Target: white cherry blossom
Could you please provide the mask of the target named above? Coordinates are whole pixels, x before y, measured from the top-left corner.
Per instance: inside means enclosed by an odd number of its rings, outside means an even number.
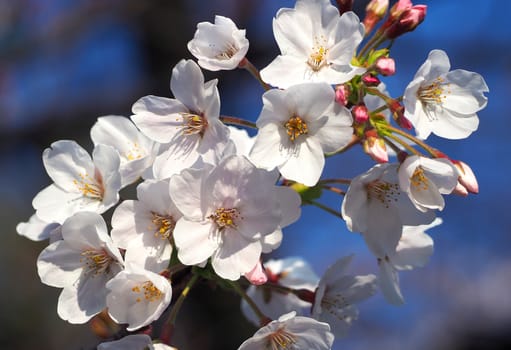
[[[287,8],[280,9],[273,21],[273,30],[275,38],[281,52],[267,67],[261,70],[261,77],[266,83],[284,89],[296,84],[313,81],[319,81],[331,84],[338,84],[346,82],[358,74],[362,74],[366,69],[350,65],[351,61],[357,47],[363,38],[364,28],[359,19],[353,12],[347,12],[340,16],[336,7],[331,4],[330,0],[298,0],[293,9]]]
[[[342,214],[347,226],[350,231],[362,233],[367,244],[372,251],[378,250],[391,251],[395,249],[401,236],[403,225],[417,225],[431,223],[434,219],[433,211],[422,212],[417,209],[404,191],[400,188],[397,171],[399,165],[395,163],[377,164],[367,172],[356,177],[352,180],[344,199],[342,206]]]
[[[448,159],[442,158],[432,159],[415,155],[407,157],[400,167],[398,173],[399,181],[401,189],[407,194],[417,209],[424,212],[433,209],[443,210],[445,203],[442,194],[450,194],[454,189],[458,182],[458,172],[453,164]]]
[[[34,214],[29,218],[28,222],[22,222],[17,224],[16,229],[18,234],[34,241],[41,241],[47,239],[54,240],[54,237],[58,237],[61,238],[61,225],[55,222],[47,222],[40,219],[37,215],[38,214]]]
[[[126,249],[125,258],[126,264],[131,263],[137,264],[145,269],[158,273],[167,267],[172,253],[172,247],[170,242],[176,222],[182,215],[171,200],[169,192],[169,181],[162,181],[147,180],[137,186],[137,200],[126,200],[117,207],[112,216],[112,238],[118,247]]]
[[[436,218],[430,225],[408,226],[404,226],[401,237],[395,249],[391,251],[372,251],[377,258],[379,269],[379,273],[378,280],[380,288],[386,300],[390,303],[396,305],[404,304],[404,299],[400,289],[398,272],[404,270],[410,270],[416,267],[423,267],[428,261],[433,252],[433,241],[431,237],[426,234],[425,230],[439,225],[443,222],[440,218]]]
[[[171,90],[174,95],[175,99],[153,96],[144,96],[133,105],[132,110],[134,114],[131,118],[140,130],[151,139],[166,145],[168,149],[159,156],[170,162],[174,161],[192,163],[202,154],[214,151],[216,147],[227,143],[229,135],[228,128],[219,120],[220,102],[216,79],[204,83],[204,77],[198,65],[190,60],[182,60],[173,68],[171,80]]]
[[[459,69],[450,71],[450,62],[445,52],[441,50],[433,50],[429,54],[427,59],[419,69],[414,77],[405,90],[403,101],[405,108],[405,117],[413,124],[418,137],[425,139],[432,133],[438,136],[449,139],[461,139],[467,137],[478,128],[479,120],[476,113],[487,105],[487,99],[483,94],[489,91],[485,81],[479,74]]]
[[[332,88],[326,83],[305,83],[293,86],[286,90],[274,89],[266,92],[263,96],[263,108],[256,123],[259,129],[255,142],[250,154],[250,159],[257,165],[270,170],[276,167],[285,178],[299,182],[309,186],[314,186],[320,178],[325,162],[324,153],[334,151],[345,145],[351,140],[353,131],[351,113],[345,108],[334,102],[335,94]]]
[[[97,350],[177,350],[176,348],[160,343],[153,343],[151,339],[148,335],[144,334],[131,334],[121,339],[113,341],[103,343],[99,344]]]
[[[128,118],[120,116],[105,116],[99,118],[90,131],[91,138],[95,146],[99,144],[103,144],[111,146],[119,152],[120,158],[120,170],[123,186],[135,182],[152,164],[158,152],[159,144],[152,141],[140,132],[132,122]]]
[[[43,152],[43,161],[46,171],[54,183],[38,193],[33,201],[33,205],[36,210],[37,216],[44,221],[61,223],[70,216],[80,211],[90,211],[102,213],[117,203],[119,199],[118,191],[121,187],[121,176],[119,172],[120,161],[118,153],[114,148],[106,145],[99,145],[94,148],[92,159],[88,153],[74,141],[62,140],[54,143]]]
[[[275,186],[276,174],[257,168],[243,156],[230,156],[212,169],[192,169],[184,171],[179,175],[174,175],[170,180],[170,189],[171,197],[179,210],[183,213],[183,217],[177,221],[174,231],[174,238],[180,261],[187,265],[199,264],[211,257],[211,263],[216,273],[223,278],[236,280],[243,274],[252,270],[258,261],[263,251],[269,251],[279,245],[282,238],[280,228],[297,220],[300,214],[300,198],[292,189]]]
[[[109,281],[106,286],[109,291],[106,297],[106,302],[110,316],[116,323],[128,323],[127,330],[133,331],[148,325],[159,318],[170,303],[172,295],[172,290],[169,281],[164,277],[155,273],[143,269],[133,264],[131,264]]]
[[[274,260],[270,260],[264,263],[264,268],[268,277],[268,282],[295,289],[306,289],[310,290],[312,294],[318,284],[319,278],[306,261],[298,257],[289,257],[284,259]],[[306,308],[311,308],[311,303],[305,301],[300,299],[294,294],[286,294],[266,288],[250,285],[246,292],[258,306],[263,314],[273,319],[277,319],[280,315],[294,311],[300,316],[305,314]],[[241,301],[241,310],[247,319],[257,326],[259,325],[259,319],[245,300]]]
[[[322,322],[326,322],[330,325],[332,333],[337,337],[341,337],[345,336],[350,326],[358,317],[358,309],[354,305],[370,297],[376,293],[377,287],[375,275],[358,275],[356,276],[347,274],[347,269],[353,257],[352,255],[341,258],[329,267],[321,279],[315,294],[315,298],[312,311],[312,317]]]
[[[308,317],[296,316],[295,311],[281,316],[278,320],[273,321],[261,328],[250,338],[240,345],[239,350],[283,349],[308,350],[327,350],[331,349],[334,339],[334,335],[330,332],[330,326],[326,323],[320,322]]]
[[[232,20],[222,16],[216,15],[214,24],[207,22],[200,22],[197,27],[194,37],[188,44],[188,49],[198,60],[198,64],[203,68],[212,71],[236,69],[240,62],[245,56],[249,47],[249,42],[245,36],[245,30],[238,29]]]
[[[51,244],[40,253],[37,262],[38,273],[43,283],[55,287],[63,288],[59,298],[57,311],[61,318],[72,323],[84,323],[106,307],[106,283],[122,269],[123,261],[118,249],[113,244],[107,232],[106,224],[100,215],[92,212],[80,212],[67,219],[62,226],[62,239]]]

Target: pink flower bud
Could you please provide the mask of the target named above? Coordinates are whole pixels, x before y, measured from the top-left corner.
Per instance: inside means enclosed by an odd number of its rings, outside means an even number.
[[[256,285],[261,285],[267,282],[268,278],[261,263],[259,261],[254,268],[249,272],[244,275],[245,277],[251,284]]]
[[[380,57],[376,62],[375,66],[378,72],[384,76],[390,76],[394,74],[395,74],[395,62],[392,58],[386,57]]]
[[[424,19],[426,15],[427,9],[427,5],[417,5],[404,11],[396,22],[389,27],[385,32],[386,37],[389,39],[394,39],[403,34],[407,32],[413,31]]]
[[[353,107],[352,112],[352,114],[356,123],[361,124],[366,123],[369,118],[369,113],[367,107],[363,103],[357,105]]]
[[[371,130],[366,133],[366,138],[363,143],[363,147],[365,152],[374,160],[379,163],[384,163],[388,162],[388,155],[385,143],[383,139],[379,138],[374,130]]]
[[[398,2],[394,4],[390,10],[390,20],[394,21],[398,19],[404,11],[410,9],[413,5],[411,0],[398,0]]]
[[[349,87],[346,85],[342,84],[335,86],[335,101],[341,105],[346,106],[348,102],[349,94]]]
[[[377,86],[379,85],[381,81],[375,76],[371,74],[365,74],[362,78],[363,83],[367,86]]]
[[[351,11],[353,7],[353,0],[336,0],[340,15],[341,15],[346,12]]]
[[[409,120],[403,115],[400,115],[396,120],[399,126],[405,129],[410,130],[414,127],[413,126]]]
[[[365,27],[366,35],[373,29],[377,22],[381,20],[384,16],[388,8],[389,4],[389,0],[371,0],[366,7],[366,15],[363,21]]]
[[[467,192],[475,194],[479,193],[478,183],[474,173],[470,167],[464,162],[455,160],[450,160],[455,166],[458,171],[458,186],[461,185]]]

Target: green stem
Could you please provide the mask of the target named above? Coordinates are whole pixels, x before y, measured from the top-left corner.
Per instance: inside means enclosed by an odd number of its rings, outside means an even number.
[[[391,139],[393,141],[398,143],[404,148],[412,154],[419,155],[421,154],[418,151],[408,144],[403,140],[396,136],[391,134],[387,134],[389,135],[384,136],[384,140],[387,138]]]
[[[325,153],[325,157],[329,157],[346,152],[348,150],[352,147],[360,142],[360,139],[355,135],[353,135],[352,139],[348,144],[341,148],[333,152],[327,153]]]
[[[264,314],[259,308],[252,298],[250,298],[239,284],[235,281],[228,281],[228,282],[231,286],[249,305],[252,308],[256,315],[259,319],[260,324],[263,325],[267,324],[271,319]]]
[[[266,84],[261,78],[259,70],[245,57],[242,60],[239,64],[239,67],[245,69],[260,83],[263,88],[267,91],[271,89],[270,85]]]
[[[169,326],[173,326],[175,323],[177,316],[178,313],[184,301],[188,295],[191,289],[198,279],[199,275],[194,274],[188,282],[173,306],[170,314],[166,323]]]
[[[225,123],[235,125],[243,126],[251,128],[257,129],[257,127],[255,123],[239,118],[230,116],[222,116],[224,115],[220,116],[220,120]]]
[[[316,206],[317,207],[324,210],[329,213],[337,217],[342,219],[343,218],[341,213],[334,210],[327,206],[315,201],[311,200],[305,200],[304,203]]]
[[[430,154],[433,158],[437,158],[438,157],[438,153],[432,148],[421,140],[401,130],[390,125],[388,125],[384,127],[386,128],[394,133],[398,134],[410,140],[421,147]]]
[[[398,154],[402,151],[396,144],[389,139],[385,137],[383,137],[384,142],[389,146],[390,146],[395,153]]]
[[[374,35],[365,45],[361,50],[357,57],[359,60],[366,55],[366,53],[373,49],[377,48],[380,44],[384,42],[387,38],[385,37],[383,32],[377,31]]]

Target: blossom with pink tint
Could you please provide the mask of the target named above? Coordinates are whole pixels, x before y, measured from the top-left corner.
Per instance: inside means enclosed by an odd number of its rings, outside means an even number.
[[[396,69],[395,68],[395,60],[389,57],[381,57],[376,61],[375,66],[376,70],[381,74],[385,76],[390,76],[394,74],[395,74]]]
[[[404,11],[396,22],[389,27],[385,32],[385,36],[389,39],[394,39],[403,34],[407,32],[413,31],[425,18],[427,10],[427,5],[416,5]]]
[[[355,122],[359,124],[362,124],[368,121],[369,117],[369,113],[367,107],[363,103],[357,105],[353,107],[352,112],[353,117]]]
[[[345,84],[340,84],[335,87],[335,101],[342,106],[346,106],[348,103],[349,96],[350,92],[349,90],[349,86]]]
[[[366,35],[372,30],[378,21],[382,19],[387,11],[389,4],[389,0],[371,0],[366,7],[366,16],[363,21],[365,27]]]
[[[450,160],[455,166],[458,173],[458,183],[455,189],[455,192],[461,191],[460,195],[461,194],[466,193],[478,194],[479,190],[477,179],[471,168],[465,163],[461,161],[457,160]]]
[[[254,268],[243,276],[252,284],[255,285],[261,285],[267,282],[268,278],[260,261],[254,266]]]
[[[384,163],[388,162],[388,154],[384,140],[378,136],[374,130],[369,130],[371,131],[366,132],[366,137],[363,143],[363,148],[366,153],[374,160],[379,163]]]

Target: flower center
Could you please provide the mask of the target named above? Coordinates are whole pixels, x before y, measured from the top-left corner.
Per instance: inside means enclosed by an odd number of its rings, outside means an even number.
[[[85,259],[85,267],[89,270],[86,272],[91,272],[95,275],[103,274],[104,273],[109,273],[110,265],[114,260],[113,256],[112,258],[104,249],[97,250],[91,249],[89,250],[84,250],[81,254]],[[80,259],[80,263],[84,261],[84,259]]]
[[[143,283],[135,286],[131,289],[133,293],[139,294],[143,293],[143,297],[145,301],[150,302],[156,301],[160,299],[161,299],[162,293],[151,281],[147,281]],[[136,300],[137,303],[142,301],[142,295],[138,296],[138,294]]]
[[[151,211],[152,217],[152,222],[155,226],[155,232],[154,236],[156,237],[160,236],[161,239],[168,239],[171,235],[176,225],[176,221],[172,217],[168,215],[161,215]]]
[[[326,56],[328,53],[328,49],[323,45],[317,45],[312,48],[312,52],[309,56],[307,63],[311,69],[315,72],[319,71],[322,68],[328,64],[326,60]],[[322,39],[323,43],[325,40],[323,37]]]
[[[420,101],[427,107],[430,105],[434,106],[437,105],[441,105],[443,102],[451,92],[449,88],[450,83],[446,83],[444,78],[438,77],[430,84],[419,88],[417,92],[417,96]]]
[[[415,170],[411,178],[410,179],[412,185],[418,190],[428,190],[429,186],[429,182],[427,178],[424,173],[424,170],[420,166],[415,169]]]
[[[392,184],[381,180],[376,180],[366,184],[367,198],[368,200],[375,199],[383,204],[388,209],[391,202],[398,202],[398,195],[400,195],[399,186],[397,183]]]
[[[228,60],[234,56],[238,51],[238,49],[233,43],[229,43],[226,45],[226,49],[215,56],[217,59],[222,60]]]
[[[80,180],[73,180],[73,182],[77,187],[84,197],[87,197],[96,200],[102,201],[104,194],[104,188],[101,180],[101,176],[92,177],[86,173],[81,173],[83,174],[79,174]]]
[[[268,335],[268,340],[266,348],[269,350],[280,350],[291,349],[297,340],[295,335],[287,331],[283,327],[278,329],[274,332]]]
[[[126,152],[125,157],[128,161],[132,161],[144,157],[144,152],[143,152],[138,144],[139,143],[133,143],[131,148],[130,148],[128,152]]]
[[[188,135],[198,134],[202,137],[208,125],[207,119],[202,115],[191,113],[186,113],[184,112],[179,114],[181,114],[183,118],[183,134]]]
[[[289,136],[290,140],[294,142],[296,138],[300,136],[308,133],[308,127],[306,122],[302,120],[299,116],[293,116],[286,122],[284,126],[285,126],[288,137]]]
[[[241,217],[239,211],[235,208],[230,208],[230,209],[221,207],[215,210],[214,214],[211,214],[208,218],[213,220],[221,230],[222,229],[229,226],[232,227],[236,227],[236,220]]]

